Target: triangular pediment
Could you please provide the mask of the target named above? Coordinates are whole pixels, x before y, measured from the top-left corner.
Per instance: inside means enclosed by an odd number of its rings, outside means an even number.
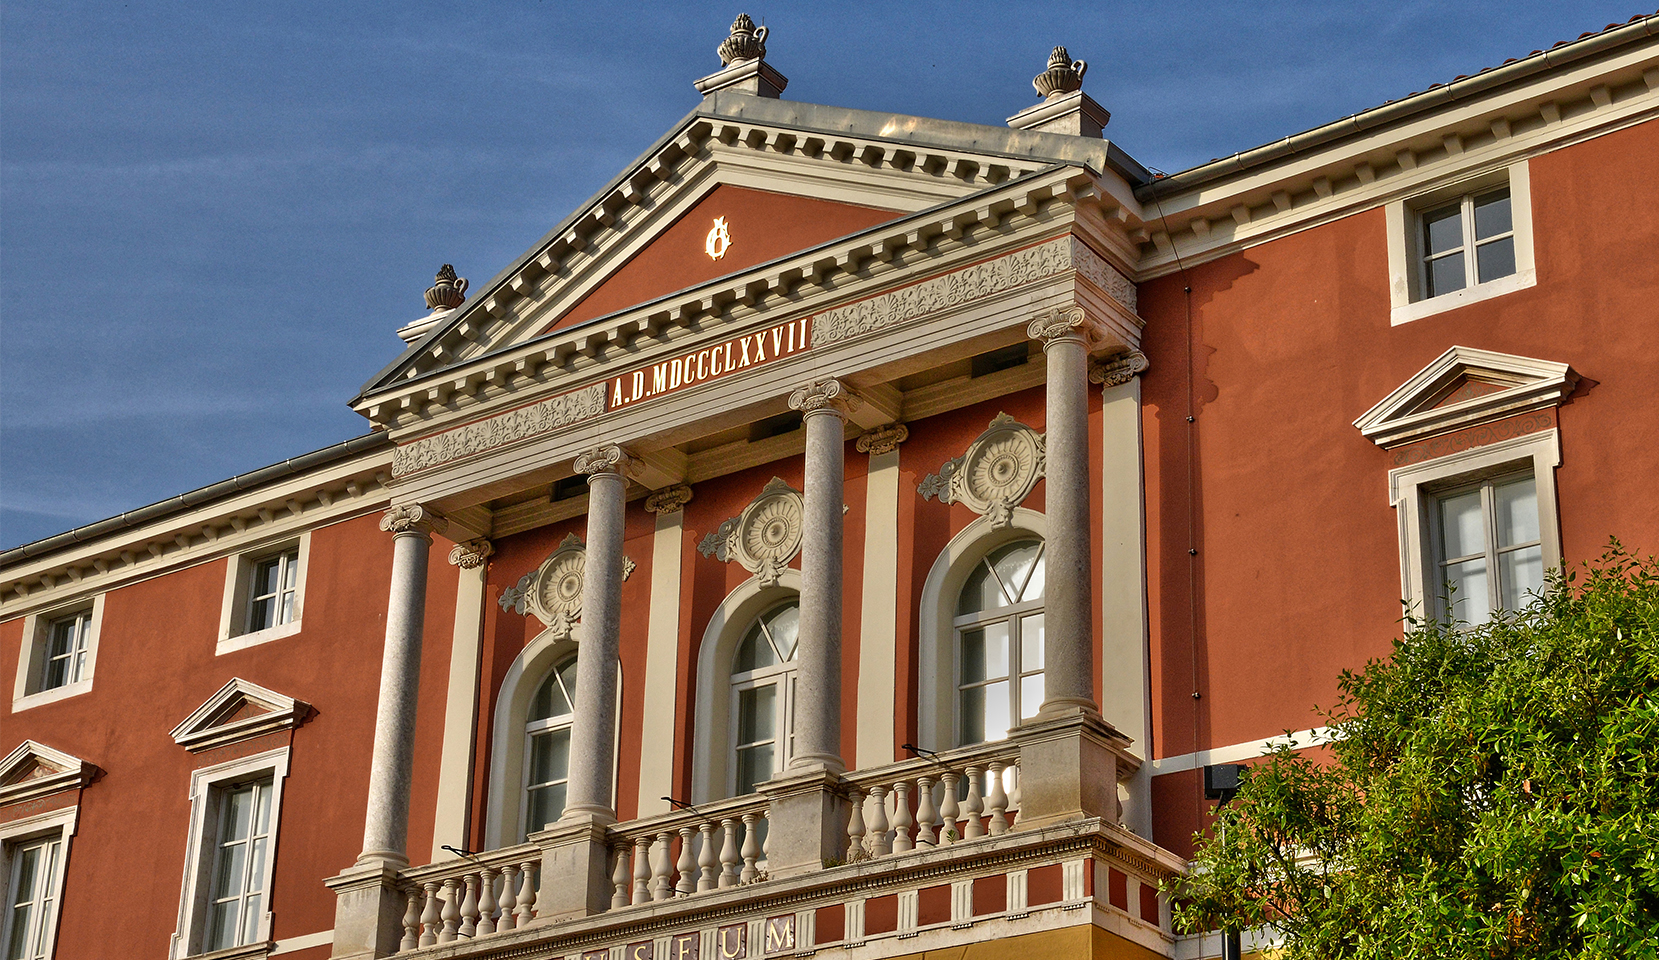
[[[1367,438],[1385,448],[1543,408],[1556,406],[1571,392],[1579,376],[1566,364],[1455,345],[1388,395],[1353,423]]]
[[[99,770],[96,766],[70,754],[31,740],[25,740],[0,761],[0,804],[11,804],[85,786]]]
[[[240,678],[234,678],[194,711],[170,733],[175,741],[193,752],[208,749],[297,726],[309,713],[310,705]]]
[[[725,92],[711,96],[606,187],[489,282],[471,285],[465,303],[445,314],[393,364],[364,386],[364,398],[554,332],[583,329],[595,320],[799,253],[879,228],[883,224],[963,203],[1056,167],[1113,171],[1134,182],[1148,175],[1107,141],[788,102]],[[706,255],[705,242],[717,218],[725,218],[731,245],[718,260]]]

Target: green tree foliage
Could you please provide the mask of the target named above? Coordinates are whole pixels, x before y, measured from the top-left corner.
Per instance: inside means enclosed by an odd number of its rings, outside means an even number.
[[[1551,578],[1550,589],[1526,610],[1474,628],[1412,623],[1390,658],[1341,675],[1339,704],[1327,713],[1338,740],[1305,756],[1285,747],[1249,768],[1238,796],[1201,840],[1192,873],[1169,884],[1180,928],[1190,931],[1273,926],[1283,933],[1286,958],[1653,958],[1659,955],[1659,565],[1634,558],[1615,541],[1607,554],[1578,574]]]

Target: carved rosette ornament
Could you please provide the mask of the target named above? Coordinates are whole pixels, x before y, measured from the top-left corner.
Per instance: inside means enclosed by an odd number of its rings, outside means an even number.
[[[901,423],[893,423],[873,429],[859,436],[855,444],[857,451],[872,455],[878,455],[891,452],[908,439],[909,432],[907,426]]]
[[[1125,384],[1149,368],[1149,361],[1143,352],[1132,350],[1101,361],[1091,363],[1089,369],[1089,381],[1109,387]]]
[[[515,586],[504,590],[498,602],[504,611],[533,615],[548,628],[556,639],[566,639],[581,618],[586,559],[585,543],[573,533],[568,535],[540,566],[520,579]],[[629,558],[623,557],[623,580],[627,579],[637,565]]]
[[[766,54],[765,40],[769,32],[767,27],[763,26],[757,28],[750,16],[741,12],[732,24],[729,37],[720,44],[716,51],[723,65],[730,65],[737,62],[764,59]]]
[[[843,418],[861,402],[836,379],[827,378],[810,382],[794,390],[788,399],[790,408],[797,410],[808,416],[821,411],[831,412]]]
[[[656,491],[646,497],[644,507],[647,512],[659,515],[680,512],[694,498],[694,492],[690,486],[682,484]]]
[[[1047,69],[1033,79],[1033,85],[1038,95],[1046,99],[1051,99],[1081,89],[1082,80],[1087,68],[1086,61],[1071,61],[1065,46],[1055,46],[1049,58]]]
[[[445,263],[436,274],[434,285],[425,292],[425,300],[429,309],[433,311],[452,309],[460,306],[464,301],[468,283],[467,279],[458,277],[453,266]]]
[[[493,544],[487,539],[481,538],[459,543],[453,547],[448,556],[449,563],[463,569],[470,570],[480,568],[494,552]]]
[[[925,478],[918,490],[925,500],[936,497],[943,503],[961,503],[986,518],[997,528],[1011,525],[1013,509],[1025,499],[1045,472],[1046,462],[1045,437],[1005,413],[999,413],[986,430],[971,443],[964,454],[945,463],[938,472]]]
[[[405,504],[389,508],[383,515],[380,522],[380,529],[398,535],[416,535],[429,539],[431,534],[435,532],[441,533],[447,527],[447,521],[442,516],[419,504]]]
[[[577,457],[574,464],[574,472],[591,475],[610,473],[618,474],[626,478],[632,476],[637,466],[637,460],[619,445],[607,444],[595,448]]]
[[[802,494],[775,476],[738,517],[726,521],[699,542],[698,550],[705,556],[714,556],[722,562],[738,561],[763,586],[775,585],[791,561],[799,554],[802,544],[804,500]]]

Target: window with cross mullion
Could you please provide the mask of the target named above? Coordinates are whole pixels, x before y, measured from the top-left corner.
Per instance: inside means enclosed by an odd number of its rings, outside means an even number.
[[[272,781],[262,780],[225,788],[220,803],[220,820],[213,874],[205,950],[209,952],[247,944],[254,941],[260,925],[272,829],[271,804]]]
[[[731,678],[733,702],[733,796],[754,793],[757,785],[771,779],[786,766],[794,750],[793,711],[799,624],[799,600],[792,599],[764,613],[743,637],[734,656]]]
[[[1505,187],[1485,193],[1465,195],[1454,202],[1424,213],[1421,218],[1423,235],[1422,247],[1423,291],[1430,298],[1517,273],[1515,239],[1509,189]]]
[[[983,558],[967,579],[960,597],[955,622],[957,657],[957,705],[958,743],[963,745],[1004,739],[1012,726],[1035,715],[1043,700],[1044,595],[1045,587],[1044,542],[1024,539],[998,548]]]

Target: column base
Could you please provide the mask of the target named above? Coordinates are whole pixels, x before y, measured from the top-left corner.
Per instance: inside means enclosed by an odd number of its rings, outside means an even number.
[[[1056,719],[1039,718],[1012,731],[1010,737],[1020,744],[1019,786],[1021,803],[1015,830],[1031,829],[1066,821],[1099,817],[1115,824],[1122,822],[1117,783],[1133,774],[1140,762],[1127,753],[1128,739],[1096,714],[1078,711]]]
[[[532,926],[595,915],[608,909],[613,889],[610,880],[610,854],[607,827],[616,820],[597,815],[568,813],[546,830],[530,834],[528,839],[541,847],[540,881],[535,910],[537,915]]]
[[[821,767],[811,771],[787,774],[761,784],[758,789],[769,798],[767,846],[768,871],[773,879],[799,875],[823,869],[826,861],[843,859],[846,850],[848,809],[839,775]]]
[[[323,882],[337,894],[336,916],[331,957],[358,960],[391,956],[397,952],[403,933],[402,921],[407,905],[406,895],[398,887],[397,867],[389,863],[377,861],[352,866],[337,876]]]

